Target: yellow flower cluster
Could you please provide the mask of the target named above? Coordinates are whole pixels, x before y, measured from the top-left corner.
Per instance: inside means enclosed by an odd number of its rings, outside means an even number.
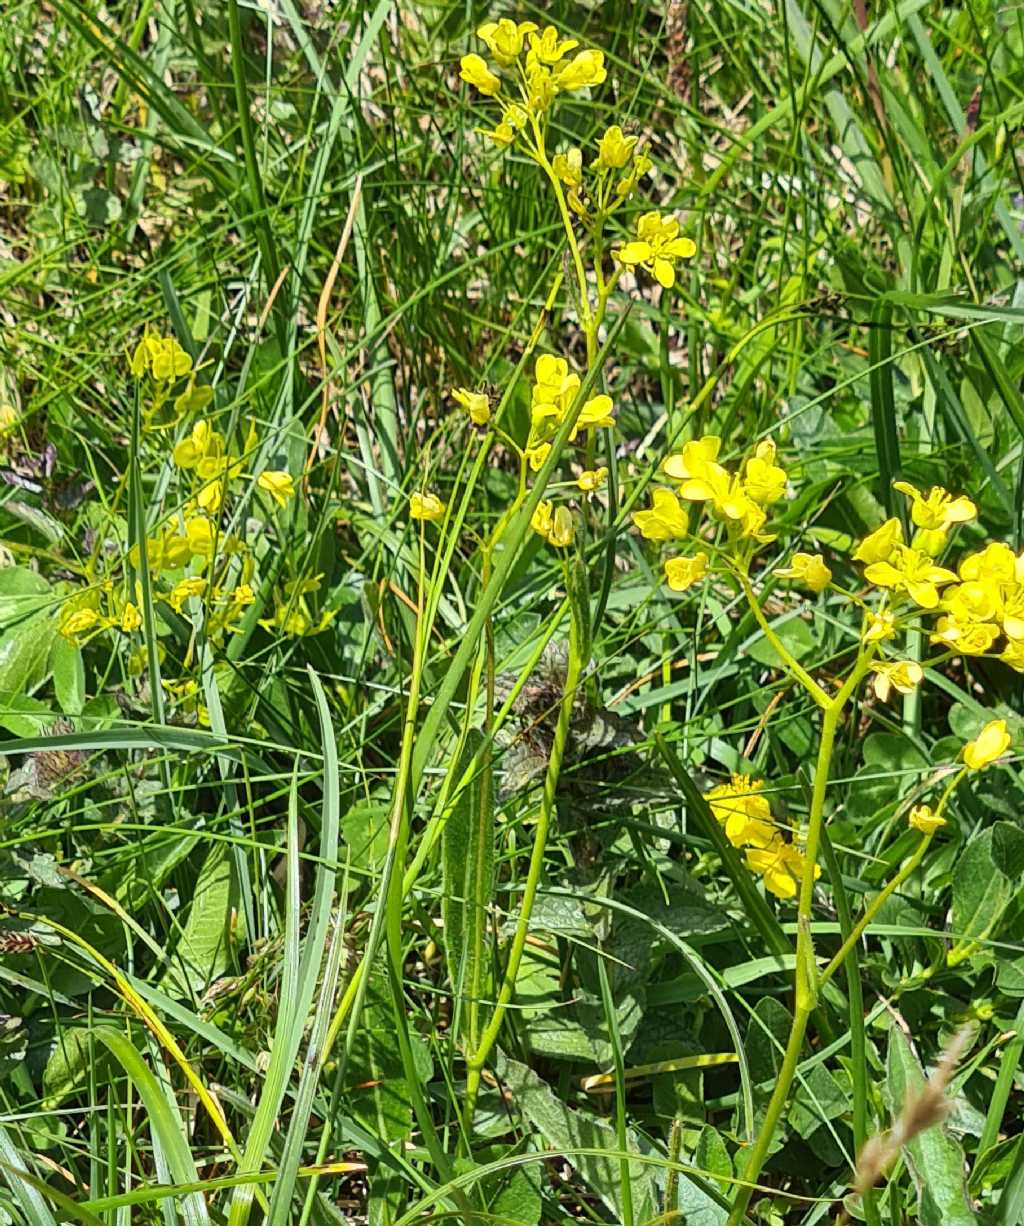
[[[103,631],[114,630],[129,634],[141,628],[143,619],[139,606],[141,599],[136,591],[134,599],[127,599],[117,590],[111,581],[106,581],[94,589],[71,598],[61,609],[58,624],[58,631],[72,643],[81,646]]]
[[[762,544],[776,539],[765,531],[768,507],[786,496],[787,472],[776,463],[776,446],[771,440],[762,441],[735,473],[719,462],[721,438],[712,434],[686,443],[679,452],[668,456],[662,464],[662,474],[677,485],[675,490],[660,488],[653,490],[650,509],[632,513],[633,523],[646,539],[661,542],[683,540],[692,532],[685,506],[686,502],[707,506],[713,522],[727,526],[730,547],[735,548],[743,542]],[[707,574],[708,558],[702,551],[689,558],[672,557],[664,563],[666,581],[672,590],[683,591]],[[797,554],[788,573],[816,591],[826,586],[832,576],[820,558]]]
[[[524,454],[532,469],[539,471],[551,449],[551,440],[573,410],[581,385],[580,375],[570,371],[567,360],[553,355],[543,355],[535,362],[531,401],[531,426]],[[574,535],[572,513],[565,507],[554,508],[550,502],[541,502],[531,521],[531,527],[557,548],[570,545]],[[581,433],[615,426],[613,401],[603,392],[587,399],[578,410],[569,437],[574,442]],[[588,493],[596,490],[607,476],[607,469],[585,471],[578,479],[578,487]]]
[[[175,338],[164,338],[147,331],[137,346],[130,361],[130,370],[133,376],[140,378],[148,373],[157,383],[170,383],[188,374],[192,368],[192,359]]]
[[[560,38],[556,27],[548,26],[542,32],[534,22],[515,22],[508,18],[479,26],[477,35],[486,46],[497,68],[516,82],[518,101],[503,93],[503,80],[480,54],[473,53],[463,56],[460,62],[460,78],[485,95],[497,99],[503,107],[501,121],[488,135],[498,144],[512,144],[518,132],[547,113],[558,95],[601,84],[607,77],[602,51],[582,50],[567,58],[579,45],[576,39]]]
[[[776,829],[768,800],[763,794],[764,781],[734,773],[729,783],[718,785],[704,794],[713,814],[734,847],[745,850],[747,867],[762,877],[767,890],[782,899],[795,898],[805,862],[804,854]],[[815,880],[820,874],[820,869],[815,865]]]
[[[895,618],[912,606],[936,617],[929,641],[957,654],[971,656],[994,655],[1020,672],[1024,672],[1024,554],[1017,556],[1006,543],[992,542],[962,558],[956,570],[938,564],[933,555],[947,545],[951,527],[975,518],[976,506],[964,496],[954,497],[940,487],[933,487],[926,496],[908,483],[896,482],[896,488],[912,499],[911,517],[917,529],[909,545],[905,542],[901,522],[893,517],[861,541],[853,556],[865,565],[864,576],[870,583],[892,594],[894,602],[885,631],[876,622],[865,629],[865,641],[880,641],[895,632]]]

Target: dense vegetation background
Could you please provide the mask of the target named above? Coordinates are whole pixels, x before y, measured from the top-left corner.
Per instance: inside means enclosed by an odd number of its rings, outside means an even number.
[[[490,119],[458,78],[458,59],[491,11],[481,4],[11,1],[0,25],[0,448],[0,722],[7,736],[0,850],[0,1219],[31,1223],[368,1219],[376,1224],[473,1210],[493,1221],[724,1222],[734,1162],[775,1079],[792,993],[792,908],[744,905],[696,819],[694,796],[745,763],[794,821],[807,809],[816,717],[746,612],[713,588],[674,598],[629,525],[591,543],[595,587],[611,582],[560,785],[556,821],[515,1001],[468,1133],[459,1017],[469,915],[460,891],[475,818],[488,803],[493,904],[484,934],[486,960],[500,960],[515,913],[564,665],[558,560],[536,540],[517,563],[494,619],[498,703],[507,702],[493,797],[438,807],[460,744],[462,688],[439,714],[414,766],[425,781],[397,852],[388,825],[415,641],[419,539],[405,496],[426,484],[448,498],[465,475],[477,436],[447,395],[451,385],[506,387],[562,264],[561,225],[527,159],[500,156],[473,131]],[[1021,543],[1024,508],[1024,188],[1018,136],[1024,109],[1024,7],[980,0],[605,3],[521,8],[605,51],[609,83],[559,110],[555,140],[587,147],[612,122],[640,135],[655,166],[646,190],[655,207],[678,214],[699,249],[671,295],[638,285],[607,374],[617,407],[619,457],[641,469],[714,376],[688,433],[717,432],[734,455],[771,431],[794,479],[782,516],[790,541],[827,552],[841,572],[854,541],[893,509],[892,477],[971,493],[981,513],[967,537]],[[855,968],[821,999],[787,1122],[749,1213],[759,1223],[830,1222],[851,1187],[855,1137],[883,1130],[956,1032],[963,1047],[946,1124],[923,1133],[888,1172],[869,1212],[880,1222],[1018,1222],[1022,1203],[1020,1023],[1024,1018],[1023,793],[1012,761],[955,798],[949,829],[872,925]],[[67,600],[101,589],[145,524],[175,504],[180,423],[144,420],[127,361],[147,328],[178,338],[214,395],[198,415],[297,483],[285,509],[252,489],[238,522],[259,544],[257,605],[213,657],[183,617],[74,645],[58,629]],[[957,660],[902,706],[863,694],[841,733],[815,933],[826,949],[912,846],[896,817],[930,765],[948,762],[994,709],[1021,743],[1020,677],[997,663]],[[429,580],[441,600],[422,670],[423,710],[432,710],[480,588],[478,543],[515,493],[516,471],[497,451],[481,476],[464,539]],[[767,604],[791,651],[825,675],[845,640],[833,606],[779,590]],[[400,850],[402,979],[377,962],[356,976]],[[580,331],[559,298],[547,324],[551,346],[579,358]],[[153,688],[149,642],[173,688]]]

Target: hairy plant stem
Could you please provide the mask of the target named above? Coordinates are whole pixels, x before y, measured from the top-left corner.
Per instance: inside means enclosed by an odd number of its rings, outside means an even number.
[[[574,608],[570,627],[568,663],[563,693],[559,708],[551,752],[544,780],[541,801],[534,833],[534,840],[518,918],[501,985],[492,1014],[482,1033],[479,1044],[467,1060],[467,1082],[464,1115],[468,1130],[473,1118],[482,1072],[500,1031],[508,1006],[511,1001],[529,930],[530,920],[540,881],[561,768],[567,742],[575,697],[586,662],[582,648],[587,636],[580,633],[579,610]]]

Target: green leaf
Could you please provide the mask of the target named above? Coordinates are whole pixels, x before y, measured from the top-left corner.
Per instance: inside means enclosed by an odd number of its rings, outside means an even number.
[[[233,890],[231,859],[226,845],[218,842],[210,850],[199,872],[181,939],[175,951],[176,957],[167,970],[160,985],[166,990],[175,988],[200,995],[229,966],[229,928],[232,910]]]
[[[48,666],[52,674],[55,695],[59,706],[65,715],[73,716],[81,714],[85,701],[85,673],[81,649],[58,633],[53,639]]]
[[[93,1032],[96,1039],[102,1042],[123,1067],[138,1091],[148,1116],[153,1139],[157,1170],[164,1168],[171,1183],[198,1183],[198,1175],[190,1148],[188,1130],[174,1103],[166,1076],[162,1080],[168,1088],[166,1092],[131,1041],[122,1033],[106,1027],[97,1027]],[[205,1201],[199,1191],[180,1196],[177,1201],[187,1226],[207,1226],[208,1220]]]
[[[47,580],[34,571],[21,567],[0,568],[0,630],[5,630],[13,623],[23,621],[34,613],[51,605],[53,601],[52,591]]]
[[[784,620],[778,621],[771,626],[779,640],[798,662],[814,652],[817,647],[817,642],[811,627],[797,615],[787,615]],[[758,632],[758,636],[746,647],[746,654],[759,663],[772,668],[783,668],[784,664],[773,645]]]
[[[979,952],[983,940],[990,936],[1009,902],[1011,895],[1010,883],[996,861],[993,848],[995,833],[990,827],[972,839],[959,857],[953,875],[952,931],[957,941],[947,953],[947,965],[955,966]]]
[[[976,1226],[977,1220],[969,1206],[965,1184],[965,1159],[962,1149],[946,1132],[941,1124],[936,1124],[915,1136],[905,1147],[908,1168],[918,1193],[919,1226]],[[899,1024],[893,1024],[890,1031],[885,1092],[893,1119],[897,1119],[908,1099],[920,1093],[924,1085],[923,1073],[909,1042]]]
[[[442,906],[449,974],[464,1004],[459,1018],[470,1044],[477,1042],[480,1003],[486,994],[489,965],[489,908],[493,891],[494,869],[494,830],[493,807],[485,783],[484,736],[479,730],[470,730],[464,747],[459,775],[459,788],[443,833],[444,888]]]
[[[621,1164],[616,1156],[618,1145],[615,1130],[581,1110],[572,1109],[526,1066],[506,1057],[499,1050],[496,1061],[496,1072],[522,1116],[536,1128],[551,1148],[564,1154],[566,1159],[617,1220],[622,1221],[620,1189]],[[629,1167],[635,1216],[637,1222],[645,1222],[657,1212],[657,1191],[652,1168],[636,1164]],[[571,1151],[578,1148],[608,1150],[608,1157],[574,1155]],[[641,1152],[636,1136],[630,1131],[628,1138],[631,1152]]]

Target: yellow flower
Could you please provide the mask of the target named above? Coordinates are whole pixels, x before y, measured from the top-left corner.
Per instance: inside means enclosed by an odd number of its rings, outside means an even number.
[[[964,496],[955,497],[939,486],[932,487],[926,497],[910,483],[898,481],[893,483],[894,488],[912,499],[911,517],[915,525],[923,529],[946,532],[952,525],[969,521],[977,517],[976,505]]]
[[[999,658],[1016,671],[1024,674],[1024,642],[1011,640],[1000,654]]]
[[[764,786],[763,780],[752,779],[735,773],[730,783],[718,785],[704,794],[714,816],[723,827],[728,838],[735,847],[753,846],[760,847],[768,846],[775,836],[769,803],[761,793]]]
[[[889,611],[883,611],[877,614],[869,611],[866,616],[863,637],[864,643],[879,643],[895,636],[896,622],[895,615]]]
[[[670,589],[677,592],[685,591],[703,578],[707,572],[708,566],[708,558],[705,552],[699,552],[690,558],[680,557],[669,559],[664,563],[666,581]]]
[[[709,435],[683,445],[682,453],[671,455],[663,462],[663,472],[674,480],[685,481],[692,478],[705,480],[709,470],[725,473],[717,461],[721,445],[721,437]]]
[[[576,39],[559,39],[558,30],[553,26],[547,26],[540,35],[530,32],[529,39],[528,66],[532,63],[551,65],[556,64],[579,45]]]
[[[638,140],[636,136],[625,136],[620,125],[613,125],[607,129],[598,142],[598,156],[594,165],[603,169],[621,169],[625,167]]]
[[[965,623],[980,621],[989,621],[995,617],[1000,593],[998,584],[988,581],[970,580],[956,585],[945,592],[942,605],[958,622]]]
[[[140,377],[149,371],[155,380],[162,382],[172,381],[188,373],[192,367],[192,359],[174,338],[163,338],[147,332],[134,351],[130,364],[131,373],[136,377]]]
[[[131,602],[126,602],[121,611],[120,624],[120,628],[124,633],[129,633],[140,628],[143,622],[141,613],[137,606]]]
[[[287,471],[269,470],[260,474],[257,483],[260,488],[269,494],[275,503],[282,507],[286,505],[289,498],[295,494],[295,485],[292,477]]]
[[[644,538],[654,541],[665,541],[685,538],[688,531],[688,518],[684,508],[675,494],[671,491],[664,489],[655,489],[652,493],[652,509],[632,513],[631,519]]]
[[[794,554],[789,567],[776,571],[780,577],[795,580],[813,592],[820,593],[829,585],[832,579],[832,573],[821,556],[799,552]]]
[[[217,534],[213,521],[203,516],[193,516],[186,521],[184,538],[177,537],[173,538],[176,561],[175,565],[181,565],[190,557],[213,558]],[[177,544],[183,540],[184,544]]]
[[[653,162],[648,156],[641,154],[635,158],[630,172],[621,179],[616,186],[616,194],[621,197],[627,196],[635,187],[640,178],[644,176],[653,167]]]
[[[932,809],[926,803],[912,807],[908,816],[908,821],[911,827],[928,836],[932,835],[939,829],[947,824],[946,819],[933,813]]]
[[[551,443],[544,442],[527,449],[524,453],[528,460],[530,467],[533,472],[539,472],[551,450]]]
[[[60,620],[60,632],[65,638],[73,640],[99,627],[103,621],[96,609],[88,608],[79,608]]]
[[[543,354],[535,364],[535,381],[532,391],[532,405],[534,409],[550,406],[553,415],[560,416],[571,402],[580,384],[579,376],[569,373],[567,361],[563,358]]]
[[[615,423],[612,413],[613,409],[613,402],[607,394],[600,394],[585,402],[577,418],[570,435],[570,440],[575,440],[580,430],[612,427]]]
[[[601,84],[607,78],[607,72],[604,66],[604,54],[598,50],[584,50],[577,53],[572,60],[558,71],[555,78],[558,89],[571,92],[585,87]]]
[[[934,632],[929,636],[932,643],[941,643],[954,648],[961,654],[975,656],[987,654],[1000,634],[998,626],[983,622],[971,623],[961,623],[955,617],[943,616],[938,619]]]
[[[1021,578],[1017,573],[1018,561],[1009,546],[1001,542],[991,542],[983,549],[967,556],[962,560],[958,569],[961,579],[968,581],[977,581],[988,584],[1015,583]]]
[[[803,872],[805,860],[803,853],[777,833],[770,844],[763,848],[749,848],[746,854],[747,865],[753,871],[761,875],[769,892],[782,899],[795,898]],[[820,868],[814,865],[814,879],[820,877]]]
[[[608,468],[603,466],[595,470],[586,470],[580,473],[577,479],[577,485],[584,492],[593,492],[600,488],[606,480],[608,475]]]
[[[486,425],[490,419],[491,414],[489,398],[484,392],[473,392],[465,388],[456,388],[451,391],[452,399],[466,410],[475,425]]]
[[[887,702],[892,689],[904,694],[910,693],[919,685],[923,678],[923,669],[916,661],[901,661],[900,662],[880,663],[875,667],[872,685],[877,698],[883,702]]]
[[[755,455],[746,462],[744,477],[744,487],[750,498],[762,505],[768,505],[781,499],[785,495],[786,481],[786,472],[774,463],[776,452],[774,441],[766,440],[758,444]]]
[[[574,537],[574,524],[571,512],[564,506],[553,507],[551,501],[541,501],[531,518],[531,527],[553,546],[560,548],[570,546]]]
[[[151,348],[150,357],[151,372],[156,381],[172,381],[188,373],[192,367],[192,360],[189,355],[174,338],[166,338],[157,342],[155,349]]]
[[[501,81],[488,67],[483,58],[475,53],[471,53],[462,57],[460,61],[460,76],[462,80],[472,85],[482,93],[488,96],[495,96],[499,92]]]
[[[159,543],[161,564],[170,569],[175,569],[185,564],[193,552],[189,537],[173,533],[167,533]]]
[[[249,583],[239,583],[233,590],[231,594],[231,600],[236,606],[243,607],[249,606],[255,603],[256,596],[252,587]]]
[[[527,66],[527,89],[526,98],[529,109],[535,114],[542,114],[551,106],[557,93],[557,88],[554,76],[550,69],[540,64],[530,62],[528,57]]]
[[[201,597],[207,589],[207,579],[199,577],[193,577],[182,580],[174,586],[167,598],[170,605],[177,613],[181,614],[186,601],[194,597]]]
[[[183,469],[198,469],[206,462],[205,467],[198,473],[202,477],[210,477],[218,470],[220,461],[224,454],[224,437],[218,432],[213,430],[206,420],[195,423],[190,435],[180,441],[173,450],[172,459],[176,466]]]
[[[1004,586],[1001,613],[1001,622],[1003,631],[1009,639],[1024,639],[1024,589],[1016,584],[1008,590]]]
[[[638,220],[637,239],[628,243],[613,253],[618,260],[630,267],[640,265],[653,275],[664,288],[672,288],[675,280],[675,261],[690,258],[696,253],[696,246],[689,238],[679,237],[679,219],[653,211],[645,214]]]
[[[903,544],[903,532],[901,522],[895,517],[888,520],[878,529],[864,538],[853,555],[854,560],[870,564],[888,561],[896,547]]]
[[[1006,751],[1012,740],[1007,731],[1006,720],[995,720],[987,723],[976,738],[964,746],[963,755],[965,764],[969,770],[981,770],[995,761]]]
[[[412,519],[439,522],[444,518],[446,508],[442,500],[432,493],[426,492],[413,492],[409,498],[409,511]]]
[[[680,497],[688,501],[710,501],[716,514],[738,529],[741,536],[752,538],[764,543],[776,539],[761,532],[767,517],[762,507],[749,497],[742,481],[738,476],[732,476],[719,464],[707,461],[700,469],[701,475],[684,480],[679,491]]]
[[[489,22],[480,26],[477,31],[477,36],[485,43],[496,62],[503,67],[510,67],[522,51],[526,36],[539,28],[535,23],[529,22],[516,23],[508,18],[503,18],[496,22]]]
[[[898,544],[894,549],[890,561],[873,562],[865,568],[865,577],[877,586],[905,591],[915,603],[926,609],[934,609],[939,603],[938,586],[956,581],[956,575],[947,569],[937,566],[926,554]]]

